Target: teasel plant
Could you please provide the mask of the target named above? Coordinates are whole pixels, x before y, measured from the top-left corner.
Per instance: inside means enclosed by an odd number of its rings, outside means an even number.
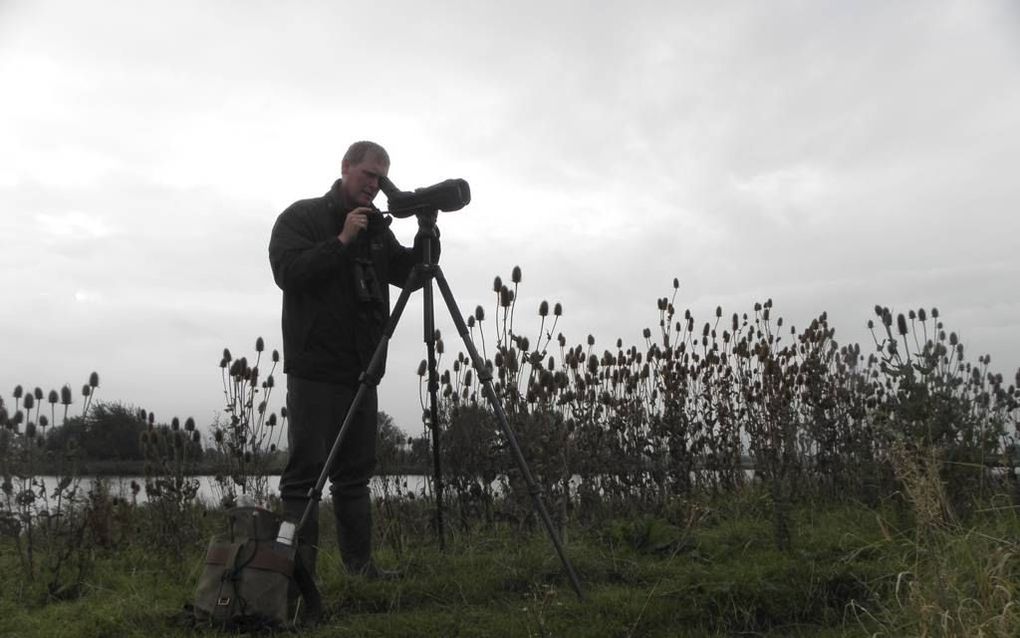
[[[981,355],[975,363],[967,359],[963,343],[957,333],[946,329],[937,310],[912,309],[895,315],[888,307],[876,305],[875,312],[880,326],[869,320],[881,372],[875,383],[875,417],[886,448],[896,443],[934,456],[946,485],[950,503],[957,508],[967,508],[973,501],[972,495],[987,496],[990,489],[997,489],[999,474],[992,468],[1016,466],[1009,437],[1015,438],[1017,415],[1017,390],[1015,385],[1006,386],[1002,375],[990,371],[991,356]],[[1010,471],[1005,474],[1015,485],[1015,472]]]
[[[872,323],[874,352],[869,354],[858,344],[841,345],[824,311],[799,330],[775,314],[772,299],[755,303],[747,313],[725,313],[720,306],[706,321],[676,307],[680,281],[674,279],[672,295],[656,300],[658,327],[643,330],[643,346],[601,346],[592,334],[575,346],[549,326],[549,304],[540,304],[536,345],[512,326],[520,278],[514,275],[510,288],[497,276],[492,289],[496,296],[495,330],[482,330],[483,313],[476,313],[471,330],[496,335],[491,366],[497,391],[524,442],[539,441],[537,449],[527,451],[541,468],[560,458],[556,477],[570,476],[569,497],[577,514],[597,517],[599,511],[621,511],[616,504],[659,513],[668,512],[671,503],[700,491],[723,493],[760,483],[772,502],[777,546],[789,549],[793,544],[788,517],[792,504],[812,498],[862,500],[874,505],[899,490],[890,460],[892,444],[899,440],[941,445],[948,461],[939,464],[947,473],[968,471],[989,486],[987,466],[1016,465],[1017,387],[991,371],[987,355],[968,363],[960,338],[944,328],[937,309],[920,309],[898,314],[879,305]],[[460,353],[441,376],[443,410],[484,409],[467,357]],[[543,475],[543,489],[560,489]],[[510,471],[505,463],[494,468],[498,475]],[[1005,472],[1019,496],[1013,471]],[[983,490],[980,481],[965,489]]]
[[[213,427],[214,445],[220,454],[221,466],[216,478],[224,502],[234,502],[238,493],[250,496],[257,502],[268,502],[270,464],[274,461],[286,422],[286,407],[281,408],[279,415],[269,410],[275,384],[274,374],[280,361],[279,351],[275,350],[271,352],[269,370],[263,379],[260,369],[265,348],[264,340],[259,336],[255,343],[255,357],[251,365],[245,356],[235,360],[228,349],[224,349],[220,364],[225,404],[224,413],[227,423],[222,423],[218,418]]]
[[[153,414],[141,409],[138,414],[139,421],[146,427],[141,433],[139,442],[145,458],[145,490],[153,516],[150,522],[154,527],[152,537],[160,548],[170,548],[177,556],[181,556],[187,547],[197,539],[197,524],[193,515],[200,484],[195,475],[202,454],[201,435],[193,418],[189,417],[182,423],[178,417],[173,417],[169,424],[157,425]]]
[[[77,461],[77,449],[72,440],[64,450],[46,449],[51,432],[47,429],[56,421],[56,402],[63,402],[65,414],[72,401],[71,391],[66,384],[60,394],[53,390],[46,394],[39,386],[28,392],[19,384],[13,390],[14,410],[10,411],[0,398],[0,536],[12,539],[18,555],[24,584],[41,583],[46,599],[65,597],[79,591],[89,557],[83,542],[87,503],[80,489]],[[82,392],[86,398],[82,411],[82,418],[87,417],[91,404],[90,399],[99,384],[98,376],[94,371]],[[61,471],[54,484],[39,474],[43,467],[59,467]],[[53,463],[53,455],[62,455],[61,463]],[[50,415],[43,413],[48,402]]]

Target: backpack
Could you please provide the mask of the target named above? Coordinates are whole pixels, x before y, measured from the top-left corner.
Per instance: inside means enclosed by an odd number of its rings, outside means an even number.
[[[278,542],[277,538],[282,520],[280,515],[259,507],[235,507],[226,511],[228,522],[227,533],[222,537],[212,539],[206,552],[204,568],[199,579],[192,610],[196,624],[238,631],[280,628],[288,626],[289,590],[293,591],[295,564],[295,546],[291,543]]]

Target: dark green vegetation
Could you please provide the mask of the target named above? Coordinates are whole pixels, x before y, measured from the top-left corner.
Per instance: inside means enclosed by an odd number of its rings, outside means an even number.
[[[1012,635],[1020,625],[1020,611],[994,606],[1017,594],[1017,548],[995,537],[1017,536],[1020,526],[1012,514],[986,514],[972,531],[932,529],[934,536],[919,545],[912,522],[896,527],[897,514],[858,506],[799,509],[790,516],[799,547],[795,552],[779,551],[771,541],[767,497],[750,492],[715,504],[684,504],[685,521],[650,518],[607,520],[597,527],[568,529],[570,553],[587,587],[588,602],[577,601],[542,533],[501,525],[468,533],[452,533],[445,554],[438,551],[434,535],[425,529],[428,512],[406,502],[379,508],[382,563],[402,568],[406,578],[396,582],[373,582],[343,574],[332,543],[321,562],[320,575],[329,610],[324,626],[306,631],[309,636],[452,636],[646,636],[762,634],[775,635],[918,635],[927,630],[936,635],[961,635],[981,626],[987,635]],[[0,595],[0,634],[16,636],[192,635],[179,614],[192,595],[201,564],[201,543],[188,547],[180,560],[146,542],[146,512],[132,510],[115,524],[106,543],[93,547],[93,564],[75,597],[49,601],[39,589],[16,580]],[[1,568],[8,574],[18,570],[15,552],[3,551]],[[209,533],[218,525],[216,515],[208,515],[200,525]],[[941,622],[950,622],[946,632],[937,631]]]
[[[555,330],[563,309],[541,302],[537,329],[530,337],[514,325],[519,270],[506,286],[497,277],[492,325],[480,306],[467,321],[480,356],[460,354],[440,372],[419,368],[423,391],[433,373],[439,389],[448,550],[441,553],[434,529],[434,485],[415,493],[393,478],[377,502],[380,560],[408,573],[400,583],[375,583],[345,576],[328,553],[320,575],[331,605],[327,625],[311,635],[983,635],[1020,636],[1016,448],[1018,389],[990,370],[990,358],[967,361],[963,346],[932,309],[897,314],[877,305],[873,354],[837,342],[824,312],[800,332],[773,315],[771,300],[725,318],[721,307],[699,328],[691,312],[677,313],[668,297],[658,300],[659,324],[641,346],[598,348],[593,337],[573,347]],[[225,420],[214,425],[211,450],[196,450],[194,422],[157,424],[143,413],[133,417],[146,460],[145,507],[76,489],[75,446],[51,446],[41,418],[56,411],[57,395],[43,411],[42,392],[18,393],[1,415],[0,452],[4,480],[0,516],[3,568],[18,578],[2,595],[3,630],[33,635],[174,634],[173,616],[192,595],[204,546],[220,516],[196,506],[193,473],[200,459],[215,449],[224,500],[246,493],[271,503],[263,478],[287,414],[270,412],[275,352],[267,374],[259,373],[264,348],[260,338],[252,361],[222,356]],[[501,420],[483,394],[492,392],[517,438],[589,595],[588,603],[576,601],[535,515]],[[388,431],[382,470],[405,458],[423,456],[434,434],[430,431],[406,443]],[[66,471],[56,486],[38,480],[40,463],[58,458]]]

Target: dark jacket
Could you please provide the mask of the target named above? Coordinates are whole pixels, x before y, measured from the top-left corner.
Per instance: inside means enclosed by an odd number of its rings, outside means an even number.
[[[373,215],[368,228],[347,247],[337,239],[350,208],[344,206],[338,179],[324,196],[295,202],[279,216],[274,226],[269,245],[269,257],[275,281],[283,291],[282,329],[285,373],[308,379],[351,385],[357,382],[361,372],[367,368],[389,316],[389,283],[403,288],[414,265],[421,261],[423,237],[416,237],[414,250],[400,245],[389,227],[391,219],[380,214]],[[373,275],[379,283],[375,299],[359,294],[357,281]],[[438,263],[439,241],[433,241],[433,262]]]

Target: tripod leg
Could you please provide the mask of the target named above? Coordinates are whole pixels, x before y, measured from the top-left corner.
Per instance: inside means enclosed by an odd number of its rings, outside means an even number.
[[[515,434],[510,426],[505,412],[496,394],[492,384],[492,377],[476,349],[455,299],[440,267],[435,265],[433,277],[436,281],[456,327],[466,347],[479,380],[483,385],[483,392],[495,412],[503,432],[509,443],[515,460],[527,484],[534,508],[541,518],[572,585],[580,600],[584,600],[584,594],[577,575],[565,552],[559,537],[541,497],[541,491],[533,477],[521,450]]]
[[[436,356],[436,345],[434,311],[434,294],[431,275],[431,269],[428,270],[429,276],[423,287],[424,339],[426,345],[428,365],[429,421],[432,437],[433,467],[434,471],[433,475],[436,501],[436,529],[441,550],[445,550],[445,541],[443,507],[443,484],[441,466],[439,418],[438,414],[438,390],[439,386]]]

